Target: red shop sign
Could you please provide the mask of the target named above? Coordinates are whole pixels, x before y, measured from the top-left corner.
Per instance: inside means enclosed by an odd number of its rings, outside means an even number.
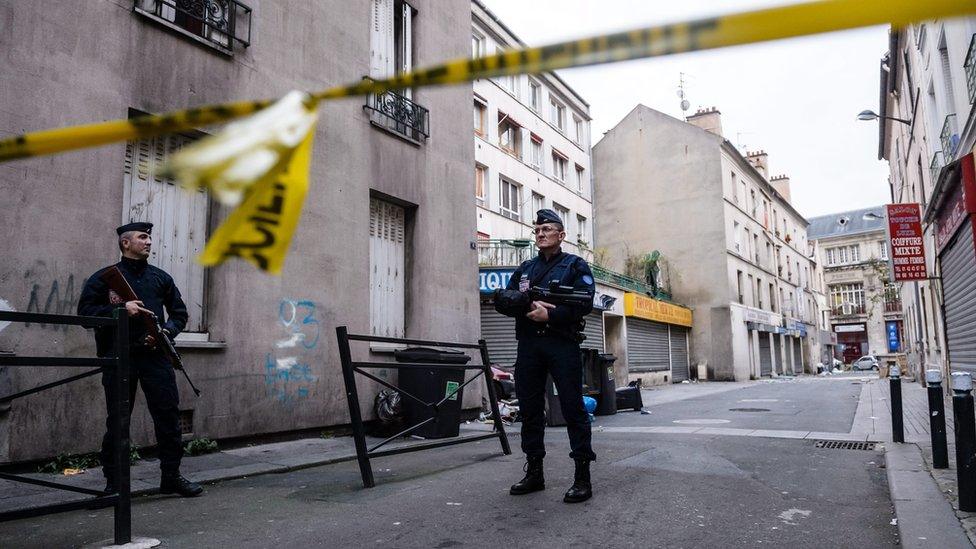
[[[920,206],[916,202],[905,204],[890,204],[886,205],[891,251],[891,260],[893,276],[895,281],[924,280],[927,276]]]

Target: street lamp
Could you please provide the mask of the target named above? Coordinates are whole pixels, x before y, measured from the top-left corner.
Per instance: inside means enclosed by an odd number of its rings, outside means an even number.
[[[897,121],[905,124],[911,126],[911,121],[903,119],[893,117],[883,116],[883,117],[871,110],[864,110],[857,115],[857,119],[863,121],[871,121],[880,118]]]

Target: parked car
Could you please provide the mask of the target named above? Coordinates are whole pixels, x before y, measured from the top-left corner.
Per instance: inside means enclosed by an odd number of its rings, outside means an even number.
[[[852,370],[862,371],[867,370],[879,370],[879,364],[876,357],[870,355],[866,355],[861,357],[852,363]]]

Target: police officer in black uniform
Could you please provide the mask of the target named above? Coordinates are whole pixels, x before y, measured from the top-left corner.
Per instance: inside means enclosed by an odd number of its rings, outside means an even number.
[[[165,322],[162,327],[166,337],[174,338],[185,326],[188,319],[187,309],[171,276],[147,262],[151,248],[152,223],[134,222],[116,228],[122,257],[116,265],[140,300],[123,303],[100,277],[104,269],[99,270],[86,281],[79,300],[78,314],[86,316],[111,316],[115,308],[124,306],[130,319],[131,364],[129,389],[130,415],[134,401],[137,384],[141,384],[154,425],[161,470],[160,492],[192,497],[201,495],[203,487],[180,476],[180,465],[183,452],[179,419],[179,396],[173,367],[158,346],[150,346],[143,323],[137,319],[138,315],[152,313]],[[102,383],[105,391],[108,414],[100,457],[107,482],[106,493],[116,492],[114,455],[112,441],[116,420],[112,403],[115,399],[115,372],[109,368],[103,372]],[[98,328],[95,334],[97,353],[100,357],[114,356],[114,329]]]
[[[563,222],[553,210],[544,209],[537,212],[535,236],[540,253],[536,258],[523,262],[513,275],[506,289],[496,292],[495,307],[498,312],[516,318],[516,332],[518,347],[515,369],[515,382],[522,420],[521,437],[522,450],[526,455],[525,477],[510,488],[510,494],[519,495],[544,490],[543,459],[545,455],[544,436],[544,409],[547,374],[551,376],[557,389],[563,415],[567,422],[571,448],[570,456],[575,462],[575,481],[564,497],[565,503],[583,502],[592,496],[589,465],[596,457],[591,447],[591,431],[588,414],[582,402],[582,365],[579,335],[583,319],[592,309],[592,299],[587,306],[557,305],[540,301],[529,302],[524,292],[535,286],[548,287],[552,282],[594,295],[594,282],[590,268],[583,258],[562,251],[560,246],[566,235]]]

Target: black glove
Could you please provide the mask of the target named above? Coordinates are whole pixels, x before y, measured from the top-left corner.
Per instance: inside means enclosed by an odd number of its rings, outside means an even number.
[[[522,315],[527,311],[529,304],[529,298],[527,294],[516,290],[506,289],[497,289],[493,296],[496,311],[507,316],[514,317]]]

